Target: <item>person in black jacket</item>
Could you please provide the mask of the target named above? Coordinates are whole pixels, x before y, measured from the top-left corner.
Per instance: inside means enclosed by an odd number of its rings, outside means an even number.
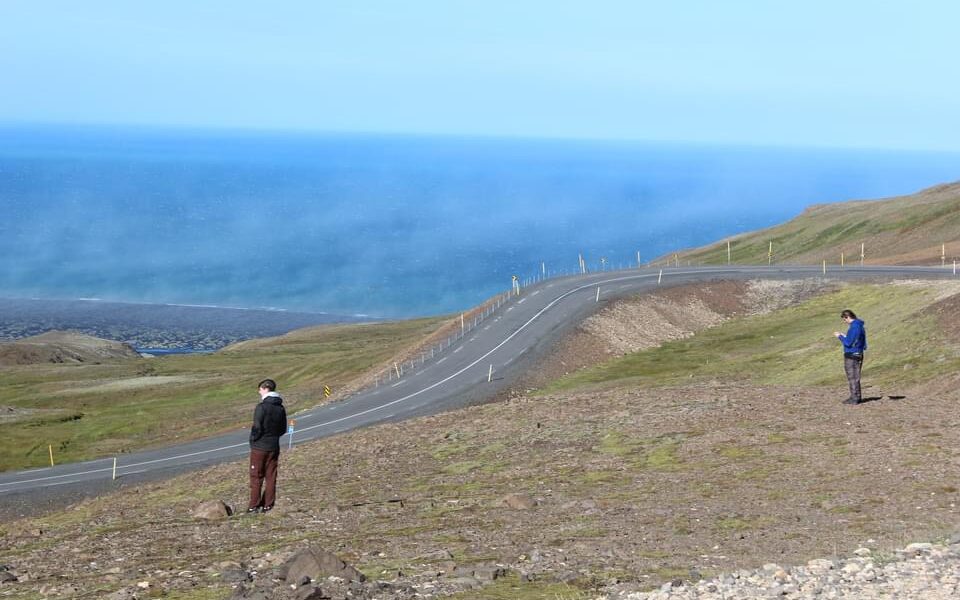
[[[267,512],[273,508],[276,497],[276,483],[280,450],[279,439],[287,431],[287,418],[281,395],[276,392],[276,383],[271,379],[264,379],[257,387],[262,400],[255,408],[250,436],[250,499],[247,513]]]

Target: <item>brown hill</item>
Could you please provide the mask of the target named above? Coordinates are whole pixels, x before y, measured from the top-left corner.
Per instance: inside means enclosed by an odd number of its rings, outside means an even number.
[[[132,347],[124,343],[102,339],[70,331],[53,331],[11,342],[0,343],[0,366],[57,363],[98,363],[135,359],[141,357]]]

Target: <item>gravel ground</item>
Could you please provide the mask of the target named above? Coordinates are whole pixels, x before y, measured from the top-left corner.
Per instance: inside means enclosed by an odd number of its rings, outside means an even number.
[[[245,464],[221,464],[159,482],[123,482],[124,488],[45,515],[4,521],[0,528],[0,597],[100,597],[128,592],[155,595],[209,589],[212,598],[227,597],[242,581],[258,582],[301,547],[318,544],[396,591],[373,596],[435,598],[474,588],[474,599],[497,587],[500,597],[603,598],[607,599],[806,597],[820,587],[822,597],[869,597],[946,598],[956,591],[957,545],[907,546],[911,542],[942,538],[960,524],[957,472],[960,460],[957,374],[950,375],[904,391],[897,400],[872,390],[880,399],[855,408],[840,404],[842,387],[757,386],[735,382],[705,381],[679,387],[575,392],[542,397],[522,395],[499,403],[353,432],[299,447],[281,457],[280,498],[272,514],[207,521],[191,516],[198,504],[215,498],[235,507],[245,502]],[[698,305],[718,314],[735,314],[730,288],[695,295]],[[678,303],[688,302],[682,291],[669,291]],[[555,592],[554,584],[570,586],[566,595]],[[606,355],[606,347],[593,347],[598,359]],[[851,556],[846,559],[810,560],[826,556]],[[513,576],[494,581],[501,571]]]
[[[814,559],[801,566],[789,568],[771,562],[759,569],[738,571],[693,584],[677,580],[663,584],[659,590],[648,592],[623,592],[603,596],[601,600],[718,600],[783,598],[789,600],[848,598],[861,600],[880,599],[919,600],[950,600],[960,597],[960,534],[955,534],[948,544],[912,543],[890,555],[879,554],[869,548],[859,548],[847,559]]]

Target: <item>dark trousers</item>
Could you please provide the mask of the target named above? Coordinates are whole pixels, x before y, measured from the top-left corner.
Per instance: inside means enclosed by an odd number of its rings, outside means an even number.
[[[861,375],[863,360],[863,354],[858,356],[849,354],[844,354],[844,367],[849,386],[850,394],[850,398],[858,401],[862,399],[861,392]]]
[[[249,508],[272,508],[275,502],[276,494],[276,484],[278,468],[279,451],[269,451],[253,448],[250,452],[250,495]]]

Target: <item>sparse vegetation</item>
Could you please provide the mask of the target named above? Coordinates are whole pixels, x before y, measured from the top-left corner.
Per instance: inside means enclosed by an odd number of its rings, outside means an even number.
[[[842,254],[846,266],[859,262],[861,243],[865,246],[866,264],[915,264],[940,265],[945,243],[948,262],[960,257],[960,182],[932,188],[913,195],[883,200],[846,202],[813,206],[791,221],[768,229],[731,237],[731,261],[736,264],[766,264],[772,241],[775,263],[820,264],[824,260],[832,267],[840,265]],[[679,253],[679,260],[696,264],[727,264],[727,245],[723,242]]]
[[[48,445],[53,445],[56,462],[67,462],[132,451],[149,445],[213,434],[231,428],[245,426],[254,402],[256,382],[269,375],[279,381],[290,412],[323,401],[322,385],[330,385],[336,392],[403,349],[419,342],[443,323],[441,318],[358,325],[336,325],[296,331],[285,336],[242,342],[213,354],[177,355],[104,364],[34,365],[0,368],[0,385],[7,389],[3,403],[21,409],[33,409],[14,427],[7,427],[0,443],[0,471],[48,465]]]
[[[953,452],[951,425],[958,392],[949,375],[954,339],[937,331],[937,317],[927,309],[939,296],[923,286],[848,286],[767,316],[737,318],[697,335],[587,371],[618,375],[595,381],[565,381],[564,391],[357,431],[298,447],[282,459],[281,502],[264,518],[235,517],[221,524],[201,524],[187,516],[199,501],[216,498],[238,505],[246,494],[243,465],[230,464],[90,500],[62,512],[5,523],[0,539],[6,563],[31,566],[35,576],[24,592],[53,583],[64,569],[77,574],[72,580],[88,594],[104,593],[149,577],[157,591],[184,600],[227,597],[231,588],[218,577],[219,563],[242,564],[284,556],[308,542],[323,545],[372,577],[422,581],[436,578],[439,562],[507,564],[514,574],[456,598],[584,598],[615,580],[648,589],[668,580],[762,564],[772,556],[787,564],[855,548],[874,538],[878,552],[947,530],[955,521],[956,487],[943,477]],[[893,386],[905,397],[851,408],[838,403],[843,382],[831,333],[839,307],[859,298],[856,308],[867,316],[874,358],[866,380]],[[790,384],[777,383],[776,353],[796,349]],[[188,360],[194,371],[152,362],[154,371],[136,377],[196,376],[204,371]],[[112,583],[87,565],[94,555],[100,563],[130,565]],[[537,501],[531,508],[510,508],[502,499],[518,493]],[[265,346],[234,348],[243,361],[254,361]],[[903,361],[910,361],[921,374],[902,382]],[[902,334],[925,340],[927,346],[895,343]],[[923,395],[930,384],[944,390],[933,402]],[[691,364],[698,368],[694,378],[679,376]],[[712,354],[726,360],[696,364]],[[78,388],[103,384],[94,376]],[[922,361],[933,361],[938,367],[926,371]],[[312,380],[305,376],[298,389],[307,389]]]
[[[937,300],[937,286],[924,287],[886,284],[850,284],[770,315],[758,317],[746,316],[734,319],[687,339],[668,342],[657,348],[628,355],[559,379],[545,389],[547,394],[587,386],[607,387],[623,385],[666,386],[684,382],[747,377],[758,384],[821,385],[843,383],[843,372],[837,368],[838,345],[831,333],[840,327],[837,315],[842,308],[855,307],[858,314],[866,319],[870,348],[864,376],[879,385],[902,386],[926,380],[946,371],[960,369],[960,353],[952,343],[946,341],[936,319],[919,311]]]

